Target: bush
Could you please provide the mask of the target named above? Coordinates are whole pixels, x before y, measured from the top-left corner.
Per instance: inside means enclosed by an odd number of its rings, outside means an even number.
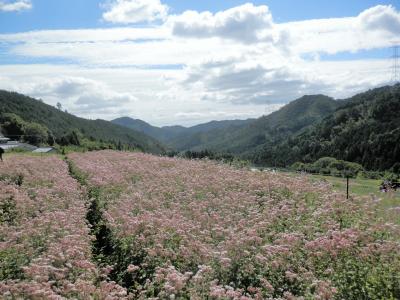
[[[352,162],[342,161],[344,160],[338,160],[332,157],[323,157],[313,163],[308,163],[297,162],[292,165],[291,169],[298,171],[305,171],[309,173],[314,174],[330,175],[338,177],[356,177],[360,172],[364,172],[363,168],[360,164]]]
[[[301,162],[296,162],[289,168],[291,169],[299,172],[301,171],[305,171],[306,169],[306,164],[305,164]]]
[[[313,164],[315,168],[320,170],[326,168],[331,168],[331,165],[336,163],[338,162],[335,158],[329,157],[324,157],[319,159],[315,162]]]

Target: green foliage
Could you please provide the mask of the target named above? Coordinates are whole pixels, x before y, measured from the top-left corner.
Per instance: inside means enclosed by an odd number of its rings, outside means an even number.
[[[44,126],[40,124],[36,123],[28,123],[25,125],[24,140],[25,141],[31,144],[36,145],[38,146],[47,142],[49,138],[48,129]]]
[[[188,150],[199,151],[206,149],[216,152],[228,152],[244,158],[252,158],[253,152],[257,150],[266,143],[274,143],[302,130],[306,127],[320,120],[332,112],[339,106],[338,102],[329,97],[321,95],[316,95],[312,96],[305,96],[290,103],[279,110],[267,116],[254,120],[251,119],[242,121],[236,120],[217,125],[211,126],[204,124],[197,126],[207,126],[206,130],[194,130],[185,132],[171,139],[167,142],[171,147],[180,151]]]
[[[10,184],[14,184],[20,186],[22,185],[24,178],[25,177],[21,174],[12,175],[6,174],[1,174],[0,177],[0,181],[4,181]]]
[[[11,248],[5,248],[0,250],[0,281],[8,280],[13,279],[22,279],[25,273],[22,271],[22,267],[28,265],[30,260],[28,256],[24,253],[18,249],[9,247]]]
[[[399,171],[400,143],[400,84],[379,88],[355,96],[341,102],[341,106],[333,113],[320,122],[303,131],[280,140],[266,143],[260,148],[254,151],[253,159],[256,163],[268,165],[287,166],[299,161],[306,163],[311,163],[323,157],[333,157],[339,160],[358,163],[367,170],[382,171],[391,169],[394,173]]]
[[[23,119],[17,115],[13,113],[6,113],[1,115],[0,114],[0,119],[1,127],[4,133],[5,134],[9,136],[20,136],[24,135],[24,127],[25,123]]]
[[[79,141],[82,139],[82,135],[76,130],[73,130],[65,134],[57,141],[59,145],[64,146],[71,145],[80,146],[81,142]]]
[[[4,91],[0,91],[0,121],[3,130],[6,135],[25,135],[24,125],[29,124],[39,124],[41,125],[28,126],[30,132],[34,132],[40,138],[33,142],[53,144],[56,139],[57,143],[86,147],[84,144],[90,144],[88,147],[96,148],[101,148],[103,144],[112,145],[113,150],[121,143],[122,148],[133,149],[160,154],[164,152],[164,148],[160,143],[140,132],[120,126],[104,120],[87,120],[64,112],[56,108],[26,96],[16,93]],[[47,128],[47,138],[45,138],[43,128]]]
[[[11,138],[21,140],[37,146],[46,143],[50,140],[50,136],[48,128],[38,123],[24,121],[20,116],[13,113],[7,113],[3,114],[0,114],[0,121],[1,127],[5,135]]]
[[[206,150],[197,151],[193,151],[187,150],[189,151],[184,152],[181,156],[188,159],[205,159],[205,158],[213,160],[217,160],[227,162],[233,162],[234,158],[235,157],[231,154],[227,153],[217,153],[212,151]]]
[[[9,225],[13,225],[17,217],[18,213],[15,201],[12,196],[11,196],[4,199],[0,202],[0,224],[1,224],[5,223]]]
[[[77,168],[76,167],[72,161],[66,158],[65,157],[66,164],[67,162],[69,172],[71,176],[79,182],[82,186],[86,186],[87,184],[87,177],[89,177]]]
[[[338,160],[332,157],[323,157],[312,163],[307,163],[297,162],[292,165],[290,169],[297,171],[302,171],[315,174],[329,175],[339,177],[346,177],[348,176],[354,178],[359,174],[364,171],[362,166],[356,163],[349,162],[341,160]]]

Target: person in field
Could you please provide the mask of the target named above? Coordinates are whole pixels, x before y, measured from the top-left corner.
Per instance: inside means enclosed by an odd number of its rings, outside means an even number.
[[[0,147],[0,160],[3,161],[3,156],[4,152],[5,152],[3,148]]]

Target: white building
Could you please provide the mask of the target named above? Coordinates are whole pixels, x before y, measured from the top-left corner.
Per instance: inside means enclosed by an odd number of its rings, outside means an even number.
[[[0,144],[6,144],[10,139],[5,137],[0,133]]]
[[[38,148],[31,152],[36,153],[55,153],[58,151],[55,148],[51,147],[45,147],[41,148]]]

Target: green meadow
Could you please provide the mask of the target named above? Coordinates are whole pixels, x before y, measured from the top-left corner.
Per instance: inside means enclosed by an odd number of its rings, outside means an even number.
[[[369,179],[355,178],[349,178],[349,192],[350,196],[360,196],[373,197],[379,200],[379,207],[382,211],[382,217],[388,217],[395,221],[398,224],[400,224],[400,213],[392,209],[400,206],[400,190],[383,193],[379,189],[382,180]],[[332,186],[334,190],[346,193],[346,178],[335,177],[331,176],[317,175],[311,175],[312,180],[321,180],[328,181]]]

